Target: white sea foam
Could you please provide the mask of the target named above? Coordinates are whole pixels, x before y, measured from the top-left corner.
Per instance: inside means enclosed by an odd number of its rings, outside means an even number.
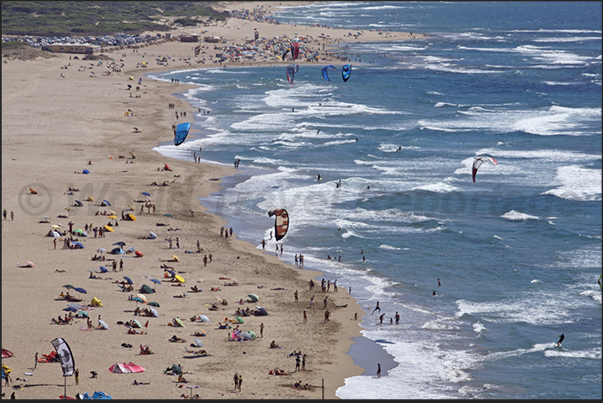
[[[514,210],[511,210],[502,215],[501,217],[511,221],[522,221],[531,219],[535,220],[539,220],[540,218],[536,216],[531,215],[524,213],[518,212]]]
[[[581,358],[597,360],[601,360],[602,356],[601,349],[600,347],[598,348],[593,348],[588,350],[578,351],[574,351],[563,349],[550,349],[545,351],[544,354],[547,357],[558,357],[577,358]]]
[[[601,169],[591,169],[573,165],[571,166],[557,167],[555,179],[561,184],[556,188],[543,192],[543,194],[548,194],[556,196],[560,198],[577,201],[601,201],[601,190],[602,182]]]

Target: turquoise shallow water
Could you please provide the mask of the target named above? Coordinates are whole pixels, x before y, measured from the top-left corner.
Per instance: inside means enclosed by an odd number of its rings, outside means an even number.
[[[366,316],[364,337],[381,344],[399,365],[378,380],[373,376],[376,365],[366,364],[366,374],[348,379],[336,394],[343,398],[601,398],[601,291],[596,282],[601,272],[601,10],[598,2],[454,2],[450,3],[338,2],[283,9],[277,16],[281,21],[300,24],[310,21],[357,30],[379,29],[424,32],[431,36],[425,40],[341,45],[339,51],[351,58],[352,73],[348,82],[341,80],[341,63],[328,84],[321,76],[322,64],[301,66],[292,87],[285,77],[285,66],[192,70],[154,75],[158,79],[195,83],[199,87],[183,95],[196,107],[211,110],[211,115],[199,114],[187,141],[177,148],[167,143],[155,148],[164,155],[191,160],[201,146],[203,160],[230,165],[239,158],[242,175],[227,180],[225,190],[201,201],[209,210],[228,218],[240,237],[257,244],[269,235],[273,223],[266,211],[286,207],[291,217],[290,231],[284,239],[283,261],[293,262],[293,254],[304,253],[306,268],[316,268],[341,287],[352,287],[354,295],[369,314],[378,300],[387,322],[379,327],[378,314]],[[483,163],[473,184],[470,167],[478,155],[492,155],[499,164]],[[388,324],[396,310],[402,316],[400,325]],[[552,348],[561,332],[566,336],[562,348]],[[274,250],[274,239],[265,248]]]

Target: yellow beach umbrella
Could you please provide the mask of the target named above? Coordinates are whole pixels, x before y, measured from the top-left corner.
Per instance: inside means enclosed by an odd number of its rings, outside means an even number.
[[[56,229],[60,228],[61,227],[55,224],[54,224],[50,226],[51,228]]]
[[[87,201],[91,201],[94,202],[95,200],[96,199],[92,196],[87,196],[86,199]]]
[[[181,283],[185,283],[185,279],[183,278],[179,275],[176,275],[174,276],[176,280],[177,280]]]
[[[113,228],[111,226],[105,225],[104,226],[104,227],[107,231],[112,232],[114,232]]]
[[[128,214],[128,215],[132,221],[136,221],[137,220],[136,216],[135,216],[132,214]]]
[[[113,219],[117,219],[118,217],[117,216],[112,214],[113,215],[108,216],[108,218]]]
[[[135,211],[135,210],[134,206],[130,205],[127,206],[131,209],[129,210]]]
[[[176,261],[179,262],[179,258],[175,255],[171,255],[171,258]]]

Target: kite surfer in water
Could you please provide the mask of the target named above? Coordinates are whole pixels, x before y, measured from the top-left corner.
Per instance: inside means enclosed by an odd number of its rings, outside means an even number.
[[[560,347],[562,342],[564,339],[564,335],[563,333],[559,335],[560,337],[560,338],[556,345],[558,347]]]

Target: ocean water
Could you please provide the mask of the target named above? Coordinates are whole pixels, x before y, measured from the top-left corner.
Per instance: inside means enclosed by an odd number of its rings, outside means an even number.
[[[306,268],[321,270],[326,278],[351,291],[368,314],[362,322],[364,337],[383,346],[397,364],[377,380],[375,362],[362,375],[349,378],[336,394],[342,398],[423,398],[602,399],[601,290],[597,282],[601,272],[601,4],[597,2],[329,2],[279,9],[278,20],[293,24],[302,36],[303,24],[316,23],[357,31],[373,29],[427,33],[428,39],[360,44],[341,43],[336,51],[351,60],[351,79],[343,83],[339,60],[328,84],[320,74],[327,62],[301,66],[292,87],[285,78],[286,61],[268,67],[235,67],[180,71],[151,75],[158,80],[176,79],[199,86],[183,95],[193,106],[212,112],[198,114],[187,142],[176,148],[166,133],[166,143],[154,148],[163,155],[191,160],[202,146],[202,161],[230,165],[240,158],[240,174],[224,180],[225,189],[200,201],[212,211],[228,219],[239,237],[259,245],[262,238],[268,239],[274,222],[266,213],[275,207],[288,209],[291,229],[283,240],[283,260],[291,264],[295,253],[304,253]],[[472,183],[471,166],[479,155],[493,156],[499,164],[483,163]],[[378,300],[386,319],[381,327],[373,309]],[[388,323],[397,311],[402,317],[399,325]],[[554,349],[559,333],[566,335],[562,346]],[[271,239],[265,249],[272,252],[276,241]]]

